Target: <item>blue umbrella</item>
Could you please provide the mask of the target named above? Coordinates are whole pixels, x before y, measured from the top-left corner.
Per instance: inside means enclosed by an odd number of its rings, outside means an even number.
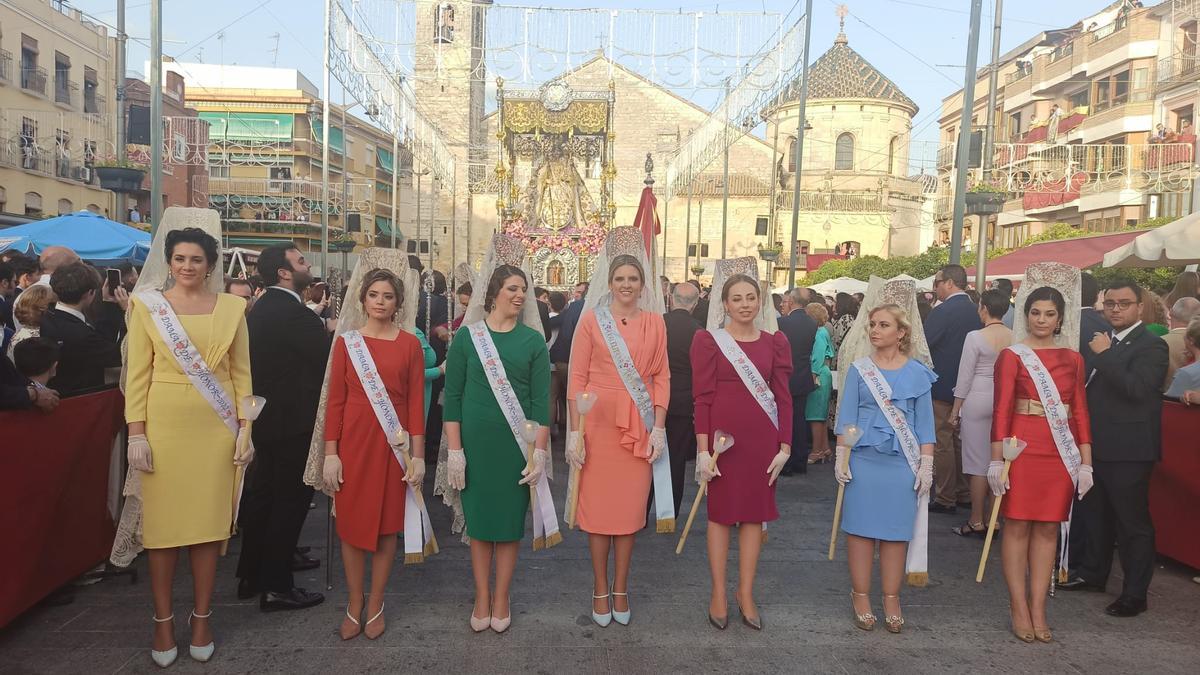
[[[97,265],[112,265],[124,262],[143,264],[150,249],[151,237],[149,233],[111,220],[87,210],[74,213],[0,230],[0,251],[13,249],[35,257],[48,246],[65,246],[76,252],[82,259]]]

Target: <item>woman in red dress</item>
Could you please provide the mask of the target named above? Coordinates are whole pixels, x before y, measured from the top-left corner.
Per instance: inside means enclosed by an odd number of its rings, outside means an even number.
[[[349,596],[347,611],[339,632],[343,639],[350,639],[365,631],[360,620],[363,614],[366,553],[373,552],[370,595],[365,599],[367,620],[365,628],[366,637],[374,639],[384,632],[384,593],[397,547],[397,533],[404,531],[406,481],[419,487],[424,475],[424,361],[419,339],[395,325],[394,320],[404,296],[402,280],[387,269],[373,269],[365,275],[358,295],[368,322],[358,331],[362,336],[402,427],[409,433],[413,461],[407,476],[401,467],[379,423],[342,339],[334,346],[326,409],[324,474],[327,489],[335,493],[336,527],[340,540]]]
[[[1073,348],[1059,347],[1055,340],[1063,326],[1066,304],[1063,295],[1056,289],[1044,285],[1030,292],[1024,303],[1024,320],[1027,336],[1017,344],[1002,351],[996,360],[992,441],[992,460],[987,473],[994,494],[999,496],[1006,493],[1002,508],[1006,521],[1002,546],[1003,571],[1009,591],[1013,635],[1026,642],[1052,640],[1046,617],[1046,599],[1052,573],[1060,524],[1069,519],[1072,501],[1077,491],[1080,499],[1092,485],[1090,430],[1082,357]],[[1038,390],[1019,353],[1027,348],[1052,378],[1069,420],[1070,433],[1078,449],[1078,487],[1074,482],[1058,449]],[[1012,462],[1008,483],[1002,483],[1002,440],[1011,436],[1027,443],[1022,453]],[[1077,338],[1068,343],[1079,344]]]
[[[723,329],[753,365],[763,383],[768,386],[776,408],[776,425],[748,388],[711,331],[696,332],[691,348],[697,443],[697,480],[709,480],[707,503],[708,519],[707,540],[712,586],[709,613],[710,624],[721,630],[727,625],[726,570],[732,526],[738,525],[738,587],[736,599],[745,624],[759,630],[762,622],[752,595],[764,523],[779,518],[775,500],[775,481],[790,455],[792,427],[792,401],[788,385],[793,369],[789,342],[782,332],[767,332],[755,324],[763,308],[758,282],[744,274],[734,274],[722,285],[721,302],[727,318]],[[734,444],[716,460],[716,470],[711,472],[710,440],[718,429],[732,436]]]

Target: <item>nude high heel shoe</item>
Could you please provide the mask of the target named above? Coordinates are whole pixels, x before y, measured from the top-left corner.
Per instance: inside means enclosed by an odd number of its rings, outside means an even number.
[[[874,629],[877,619],[870,611],[859,615],[854,608],[852,602],[852,613],[854,624],[857,628],[867,631],[871,631]],[[867,597],[867,593],[858,593],[851,591],[851,597]]]

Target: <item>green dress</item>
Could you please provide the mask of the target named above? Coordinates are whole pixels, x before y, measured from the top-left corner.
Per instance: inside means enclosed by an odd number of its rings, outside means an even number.
[[[526,463],[492,391],[468,330],[461,330],[452,342],[447,355],[444,406],[444,422],[461,422],[462,440],[467,461],[465,489],[461,493],[467,536],[476,540],[496,542],[520,541],[523,537],[530,496],[529,486],[518,484]],[[513,330],[506,332],[489,331],[503,362],[504,368],[527,418],[545,426],[549,423],[550,363],[544,338],[530,327],[519,323]]]
[[[815,389],[807,395],[805,420],[812,422],[825,422],[829,413],[829,406],[832,389],[832,377],[828,362],[835,354],[828,330],[824,325],[817,329],[811,354],[811,367],[813,374],[817,376],[818,383]]]

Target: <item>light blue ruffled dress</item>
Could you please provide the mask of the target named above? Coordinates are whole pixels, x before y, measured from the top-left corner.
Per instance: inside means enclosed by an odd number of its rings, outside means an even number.
[[[850,467],[852,478],[845,488],[841,529],[848,534],[887,541],[911,541],[917,506],[917,494],[914,489],[915,477],[889,423],[872,396],[856,367],[849,366],[844,391],[840,392],[837,433],[842,434],[847,425],[856,424],[864,433],[851,450]],[[938,375],[918,361],[910,359],[902,367],[892,370],[878,369],[892,389],[892,400],[903,412],[920,445],[936,443],[934,420],[930,390]]]

